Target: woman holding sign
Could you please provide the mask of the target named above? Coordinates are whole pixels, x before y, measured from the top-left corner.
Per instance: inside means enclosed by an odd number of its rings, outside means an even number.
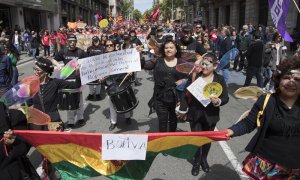
[[[157,59],[153,60],[146,61],[142,61],[142,68],[149,70],[154,70],[154,92],[152,97],[148,104],[151,109],[155,108],[158,117],[159,123],[159,132],[175,132],[177,128],[177,119],[175,111],[176,106],[181,103],[184,98],[184,92],[177,89],[176,86],[182,83],[183,79],[187,77],[187,75],[176,70],[176,65],[183,63],[179,58],[181,54],[179,46],[172,40],[167,40],[160,48],[160,53],[162,56]],[[150,114],[152,112],[150,109]]]
[[[220,106],[225,105],[229,100],[226,84],[223,77],[215,72],[218,65],[218,60],[215,54],[211,53],[207,53],[203,55],[203,59],[198,66],[200,65],[202,71],[195,76],[193,75],[189,78],[186,87],[190,86],[196,79],[198,82],[198,78],[202,79],[203,84],[207,84],[203,88],[203,95],[205,98],[205,102],[209,101],[209,104],[206,104],[201,101],[201,102],[195,97],[189,93],[189,110],[187,116],[187,118],[190,123],[191,131],[214,131],[216,124],[220,119],[219,115],[220,113]],[[192,175],[196,176],[199,174],[200,166],[201,166],[204,172],[209,172],[210,168],[207,162],[207,158],[210,148],[211,144],[209,143],[199,148],[194,157],[193,167],[191,171]]]

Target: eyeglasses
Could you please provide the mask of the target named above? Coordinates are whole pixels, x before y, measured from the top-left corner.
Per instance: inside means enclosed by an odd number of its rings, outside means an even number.
[[[106,47],[114,47],[114,45],[112,44],[107,44]]]

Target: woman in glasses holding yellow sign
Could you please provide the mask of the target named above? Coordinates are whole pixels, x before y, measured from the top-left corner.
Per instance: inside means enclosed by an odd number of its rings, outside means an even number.
[[[186,85],[187,89],[192,95],[187,95],[189,104],[189,110],[187,114],[187,119],[190,123],[191,131],[213,131],[217,123],[220,119],[219,115],[220,113],[220,106],[228,103],[229,99],[227,90],[227,86],[223,77],[215,72],[218,65],[218,60],[214,53],[210,53],[204,54],[201,63],[194,66],[200,66],[201,72],[191,75]],[[199,148],[194,157],[193,167],[191,173],[195,176],[199,175],[200,165],[204,172],[209,172],[210,168],[207,162],[207,157],[211,144],[209,143]],[[197,87],[193,89],[201,91],[200,96],[196,95],[190,87]]]

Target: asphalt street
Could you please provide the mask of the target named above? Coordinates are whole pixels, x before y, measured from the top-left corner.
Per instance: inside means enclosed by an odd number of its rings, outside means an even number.
[[[199,179],[216,180],[232,180],[245,179],[243,175],[239,173],[240,169],[240,165],[248,153],[243,150],[253,135],[251,134],[238,137],[222,143],[216,142],[213,143],[208,158],[208,162],[211,167],[211,172],[207,173],[202,172],[196,177],[191,175],[191,171],[192,165],[190,161],[179,159],[168,156],[158,155],[145,178],[147,180],[153,179],[158,180],[162,179],[171,180],[180,180],[184,179],[191,180]],[[110,132],[108,128],[110,124],[108,100],[107,96],[103,100],[95,102],[84,100],[85,109],[84,116],[87,124],[80,128],[71,130],[74,132],[121,133],[146,132],[158,132],[158,122],[156,114],[148,115],[149,110],[147,103],[151,97],[153,92],[153,84],[151,72],[142,71],[138,73],[138,78],[141,82],[141,86],[132,86],[140,103],[134,111],[131,125],[127,125],[121,115],[118,119],[118,126],[114,131]],[[245,78],[243,73],[231,71],[231,77],[229,87],[229,94],[230,98],[229,103],[221,107],[221,119],[216,126],[220,130],[228,128],[237,121],[241,114],[252,107],[254,101],[238,99],[232,95],[235,90],[243,85]],[[33,73],[33,62],[30,60],[18,66],[20,76],[19,80]],[[41,158],[38,152],[33,148],[28,154],[33,164],[37,169],[40,174],[42,169],[39,166],[41,162]],[[180,122],[178,126],[178,131],[190,131],[189,123],[185,122]],[[88,86],[83,89],[84,99],[88,94]],[[64,122],[66,119],[66,113],[61,111],[61,116]],[[91,178],[94,179],[108,179],[105,177]]]

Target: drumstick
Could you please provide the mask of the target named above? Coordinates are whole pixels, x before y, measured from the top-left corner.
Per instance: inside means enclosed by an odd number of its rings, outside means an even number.
[[[123,79],[119,85],[119,88],[121,86],[126,79],[131,73],[128,73]]]
[[[195,67],[195,65],[190,72],[187,74],[189,75],[194,71]]]

